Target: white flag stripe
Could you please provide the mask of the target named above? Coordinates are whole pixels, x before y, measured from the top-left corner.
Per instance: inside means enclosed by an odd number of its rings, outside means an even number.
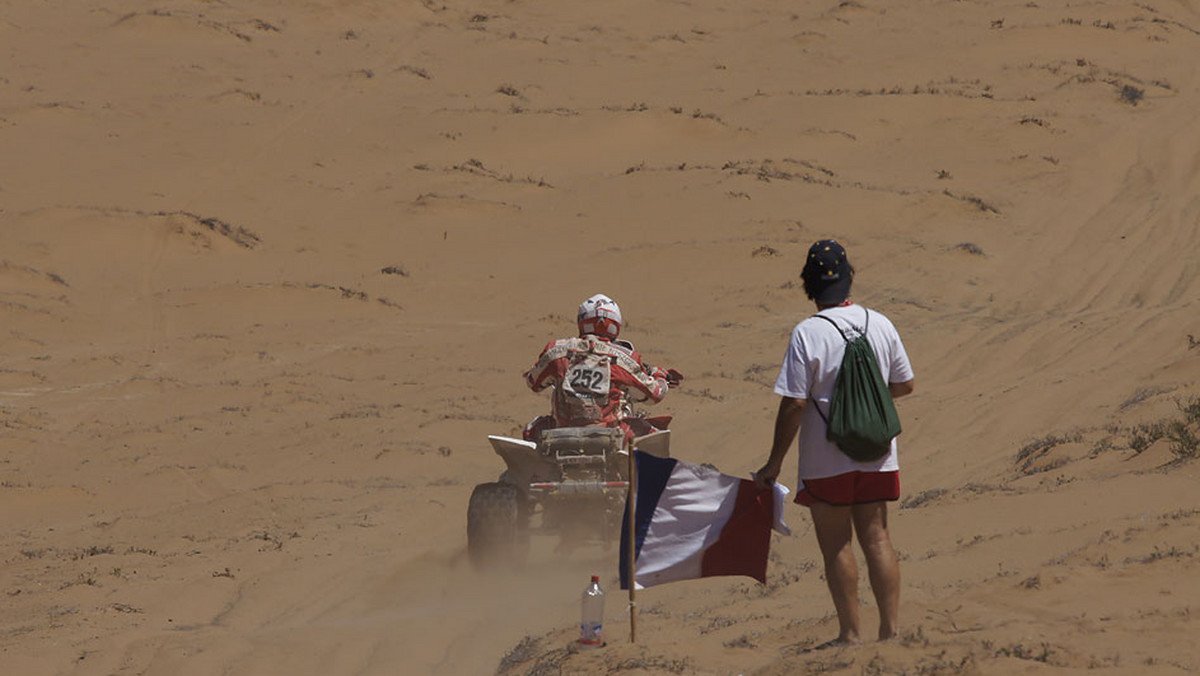
[[[672,472],[659,500],[637,560],[637,587],[701,577],[701,565],[705,551],[717,538],[733,512],[740,480],[702,466],[678,461]]]

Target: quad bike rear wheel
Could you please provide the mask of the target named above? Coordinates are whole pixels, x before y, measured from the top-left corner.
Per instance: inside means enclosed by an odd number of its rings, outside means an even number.
[[[520,565],[527,558],[529,543],[528,510],[520,490],[513,484],[498,482],[477,485],[471,495],[467,513],[468,554],[473,565],[479,569]]]

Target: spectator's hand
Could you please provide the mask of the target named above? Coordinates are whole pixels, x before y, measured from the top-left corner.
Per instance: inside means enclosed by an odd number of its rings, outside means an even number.
[[[774,466],[769,462],[754,473],[754,480],[759,489],[764,490],[768,490],[772,487],[780,472],[780,467]]]

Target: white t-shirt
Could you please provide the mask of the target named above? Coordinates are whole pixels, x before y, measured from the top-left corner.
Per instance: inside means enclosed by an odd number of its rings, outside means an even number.
[[[820,318],[811,317],[799,323],[793,330],[774,390],[779,395],[809,401],[803,412],[798,441],[800,480],[823,478],[858,470],[870,472],[898,470],[897,441],[892,439],[890,452],[880,459],[869,462],[857,462],[846,455],[832,442],[826,439],[827,427],[816,407],[827,417],[829,413],[829,402],[845,350],[845,340],[830,323]],[[865,322],[869,341],[877,358],[885,383],[906,382],[914,378],[910,362],[896,329],[884,315],[870,310],[870,320],[866,322],[868,310],[856,304],[822,310],[820,314],[835,321],[851,340],[862,333]]]

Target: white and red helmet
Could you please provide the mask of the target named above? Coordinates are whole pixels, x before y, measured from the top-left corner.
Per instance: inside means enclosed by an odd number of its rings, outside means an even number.
[[[597,294],[584,301],[579,307],[577,318],[578,327],[581,336],[591,334],[611,338],[617,338],[620,331],[622,319],[619,306],[610,298],[602,294]]]

